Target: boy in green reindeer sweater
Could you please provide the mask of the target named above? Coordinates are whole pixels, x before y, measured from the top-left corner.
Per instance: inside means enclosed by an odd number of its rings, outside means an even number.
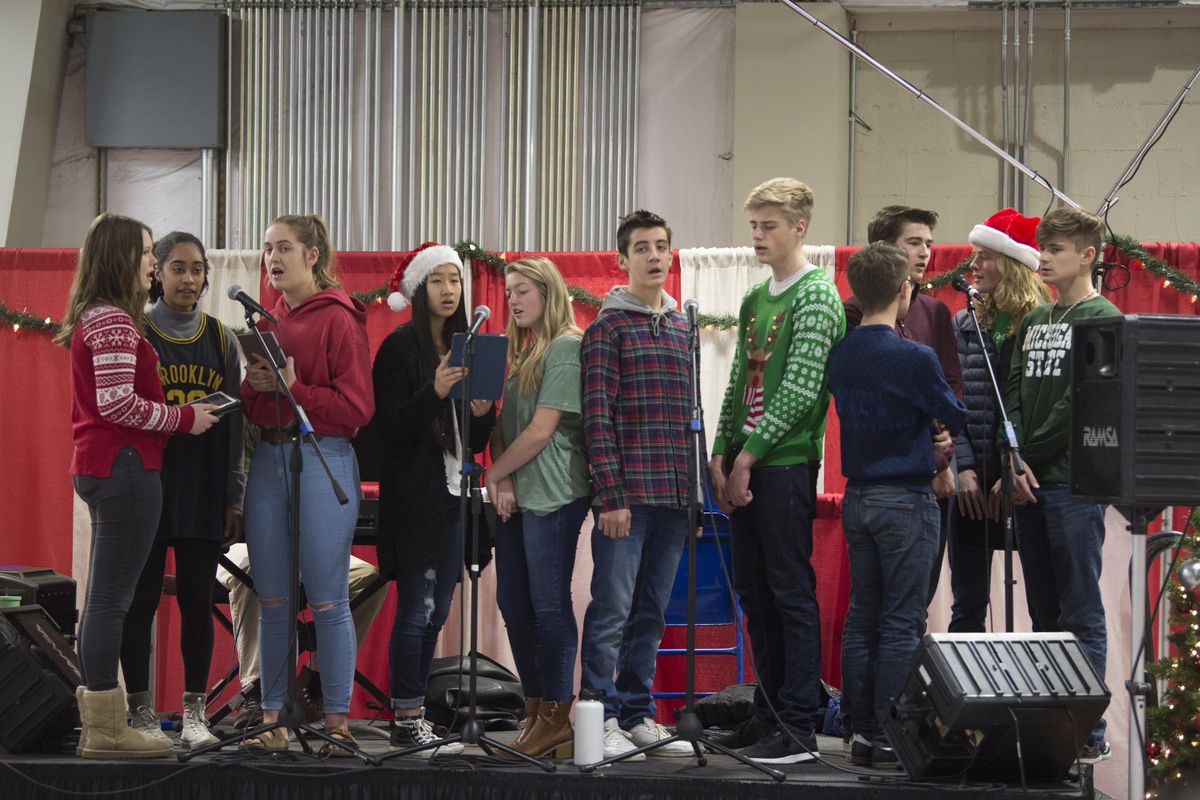
[[[819,700],[821,657],[820,627],[811,557],[817,481],[829,399],[826,370],[830,349],[845,332],[844,308],[833,283],[823,271],[805,261],[802,248],[813,205],[813,194],[807,185],[791,178],[776,178],[757,187],[745,202],[757,258],[772,268],[773,277],[750,289],[740,310],[737,351],[721,412],[709,473],[720,507],[731,512],[734,583],[746,618],[759,680],[753,720],[738,734],[746,756],[761,763],[786,764],[813,761],[818,755],[812,720]]]

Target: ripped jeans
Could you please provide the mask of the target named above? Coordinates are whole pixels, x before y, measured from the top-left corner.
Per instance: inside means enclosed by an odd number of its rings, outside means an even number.
[[[300,474],[299,567],[302,584],[315,623],[326,714],[347,714],[355,671],[356,639],[347,596],[350,552],[359,506],[357,458],[347,437],[324,436],[319,444],[332,472],[351,498],[344,507],[338,504],[329,481],[310,443],[303,446],[304,466]],[[286,693],[288,657],[289,521],[290,473],[288,467],[291,445],[260,442],[251,460],[244,505],[246,540],[261,608],[260,660],[263,709],[280,710]]]
[[[444,502],[453,504],[446,551],[439,563],[407,569],[398,568],[396,578],[396,609],[389,646],[389,685],[392,708],[406,710],[424,707],[428,679],[439,634],[448,615],[455,590],[463,568],[463,533],[460,521],[459,499],[444,492]]]

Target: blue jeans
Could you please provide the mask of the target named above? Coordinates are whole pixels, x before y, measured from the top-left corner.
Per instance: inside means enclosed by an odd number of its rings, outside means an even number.
[[[1034,493],[1037,503],[1016,507],[1017,545],[1025,581],[1025,590],[1035,631],[1063,631],[1075,634],[1101,680],[1106,676],[1107,636],[1105,609],[1099,586],[1105,530],[1103,505],[1072,502],[1067,483],[1044,482]],[[1106,725],[1102,719],[1093,732],[1094,740],[1103,741]]]
[[[408,567],[398,567],[396,578],[396,607],[389,647],[389,685],[392,709],[417,709],[424,705],[429,675],[438,637],[449,613],[455,589],[462,573],[464,533],[461,523],[460,500],[443,490],[441,498],[431,501],[453,505],[446,552],[437,564],[415,564]]]
[[[889,746],[879,721],[907,678],[925,621],[930,569],[937,555],[939,538],[939,505],[931,490],[878,484],[848,485],[843,498],[843,530],[848,549],[851,586],[851,598],[842,641],[844,689],[849,696],[854,733],[868,738],[874,746]]]
[[[596,522],[591,541],[594,567],[591,588],[592,598],[585,615],[582,643],[582,686],[604,691],[605,719],[616,718],[622,728],[628,729],[656,713],[651,691],[655,673],[657,652],[665,626],[665,611],[686,540],[688,510],[635,505],[631,509],[631,528],[628,537],[613,540],[599,531],[599,511],[595,511]]]
[[[748,506],[734,510],[732,517],[732,556],[735,588],[747,622],[759,684],[755,697],[755,715],[762,721],[774,725],[776,712],[780,720],[797,735],[811,735],[820,695],[821,649],[819,610],[811,558],[813,550],[812,526],[816,511],[816,484],[819,461],[796,465],[752,468],[749,485],[754,499]]]
[[[590,500],[585,496],[544,515],[531,512],[518,512],[497,526],[495,541],[497,600],[506,625],[509,641],[525,695],[559,703],[569,701],[573,696],[574,667],[579,637],[571,593],[571,584],[580,529]]]
[[[304,467],[300,475],[299,572],[315,624],[326,713],[334,714],[348,713],[356,660],[355,633],[347,599],[350,550],[359,508],[359,480],[356,456],[347,437],[324,436],[319,443],[332,472],[351,499],[345,506],[339,505],[311,444],[303,444]],[[276,444],[260,442],[251,460],[246,487],[245,516],[246,541],[261,611],[260,659],[263,709],[280,710],[287,690],[288,646],[289,551],[290,443]]]

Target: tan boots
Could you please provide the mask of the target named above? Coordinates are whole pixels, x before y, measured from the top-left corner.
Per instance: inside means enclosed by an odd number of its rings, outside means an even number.
[[[529,738],[535,726],[538,719],[538,712],[542,699],[537,697],[529,697],[525,699],[525,714],[522,727],[518,736],[513,743],[513,747],[520,749]]]
[[[129,727],[126,716],[126,695],[120,687],[109,690],[99,691],[83,690],[80,697],[80,714],[82,723],[80,753],[83,758],[110,759],[153,758],[171,756],[172,750],[169,741],[157,740]]]
[[[527,720],[525,729],[514,745],[515,749],[525,754],[535,757],[541,757],[549,754],[558,747],[573,740],[573,728],[569,718],[573,699],[560,703],[556,703],[542,699],[538,703],[536,716],[532,723]]]

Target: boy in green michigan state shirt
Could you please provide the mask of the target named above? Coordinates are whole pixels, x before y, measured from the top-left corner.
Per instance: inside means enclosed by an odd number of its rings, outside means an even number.
[[[1013,478],[1018,550],[1025,579],[1025,592],[1035,631],[1067,631],[1076,635],[1101,680],[1105,676],[1107,640],[1105,611],[1099,585],[1105,527],[1103,505],[1071,502],[1069,487],[1070,394],[1072,381],[1072,325],[1084,318],[1122,315],[1120,311],[1092,288],[1092,267],[1101,253],[1103,221],[1092,213],[1077,209],[1058,209],[1047,214],[1036,229],[1041,280],[1057,289],[1057,300],[1037,307],[1025,315],[1018,329],[1004,404],[1016,430],[1026,472]],[[1105,739],[1106,722],[1100,720],[1079,756],[1084,761],[1099,761],[1111,753]]]
[[[845,311],[832,280],[820,269],[804,261],[802,247],[813,207],[813,192],[805,184],[790,178],[775,178],[754,189],[746,203],[757,260],[772,267],[772,278],[752,287],[741,304],[738,332],[739,339],[715,440],[709,471],[718,504],[731,512],[734,583],[747,621],[759,683],[755,698],[755,715],[728,744],[745,746],[742,754],[760,763],[785,764],[813,761],[818,755],[812,720],[819,701],[821,657],[820,621],[811,559],[817,483],[829,398],[826,369],[831,348],[845,333]]]

